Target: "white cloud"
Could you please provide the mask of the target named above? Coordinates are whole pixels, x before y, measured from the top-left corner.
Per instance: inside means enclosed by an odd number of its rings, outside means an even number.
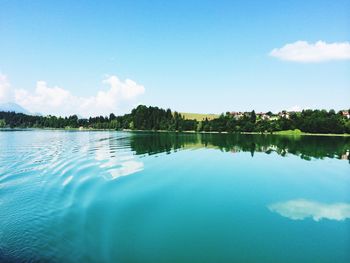
[[[320,62],[334,60],[350,60],[350,42],[331,43],[327,43],[323,41],[319,41],[313,44],[306,41],[296,41],[296,42],[288,44],[280,48],[276,48],[271,51],[269,55],[277,58],[283,60],[306,63],[311,62]]]
[[[289,201],[276,203],[268,206],[269,210],[277,213],[284,217],[289,218],[293,220],[302,220],[309,217],[316,221],[323,219],[335,220],[340,221],[347,219],[350,219],[350,204],[346,203],[340,203],[326,204],[303,199],[297,199],[295,200],[291,200]]]
[[[110,89],[98,91],[95,96],[88,97],[76,96],[67,90],[56,86],[54,87],[49,87],[45,81],[38,81],[34,93],[31,93],[23,89],[19,89],[15,90],[15,102],[32,112],[39,112],[43,114],[64,115],[77,114],[86,117],[100,115],[106,115],[112,112],[117,112],[121,103],[131,102],[132,100],[145,92],[144,87],[129,79],[123,81],[119,80],[117,76],[109,76],[101,82],[108,85]]]
[[[144,93],[144,87],[129,79],[126,79],[124,83],[119,80],[117,76],[111,76],[109,77],[102,82],[111,86],[110,93],[116,94],[120,95],[122,99],[129,99],[137,96]],[[112,94],[107,94],[110,95]]]
[[[7,102],[9,102],[12,98],[12,94],[9,81],[8,82],[7,76],[1,73],[0,74],[0,103]]]

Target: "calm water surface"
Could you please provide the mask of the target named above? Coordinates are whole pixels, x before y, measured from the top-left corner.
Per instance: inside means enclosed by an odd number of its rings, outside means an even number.
[[[22,131],[0,132],[0,262],[7,262],[346,262],[350,262],[350,167],[349,160],[350,138],[334,137],[297,137],[238,135],[218,135],[106,132]]]

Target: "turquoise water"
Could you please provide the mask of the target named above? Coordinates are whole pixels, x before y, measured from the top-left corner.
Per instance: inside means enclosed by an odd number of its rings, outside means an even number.
[[[107,132],[86,132],[42,131],[0,131],[0,262],[350,262],[350,167],[349,160],[350,138],[334,137],[294,137],[250,135],[219,135]]]

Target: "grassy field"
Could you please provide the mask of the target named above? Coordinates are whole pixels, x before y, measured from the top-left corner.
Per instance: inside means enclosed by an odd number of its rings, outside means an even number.
[[[194,119],[198,121],[203,121],[206,117],[209,120],[211,120],[215,118],[217,118],[220,116],[217,114],[208,114],[192,113],[179,113],[186,119]]]
[[[294,129],[296,130],[286,130],[273,132],[274,134],[285,135],[299,135],[306,134],[304,133],[300,130],[298,129]]]

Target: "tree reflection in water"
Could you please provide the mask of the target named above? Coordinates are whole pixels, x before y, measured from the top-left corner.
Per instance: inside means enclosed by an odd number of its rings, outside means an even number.
[[[144,132],[134,132],[130,138],[130,144],[132,149],[137,155],[144,154],[171,153],[171,152],[183,149],[210,148],[215,148],[227,152],[250,152],[253,158],[255,152],[263,152],[267,154],[274,152],[281,156],[285,156],[289,154],[296,155],[305,160],[310,160],[313,158],[321,159],[326,157],[339,159],[350,160],[349,152],[350,148],[350,137],[332,136],[293,136],[271,135],[231,134],[180,133]]]

